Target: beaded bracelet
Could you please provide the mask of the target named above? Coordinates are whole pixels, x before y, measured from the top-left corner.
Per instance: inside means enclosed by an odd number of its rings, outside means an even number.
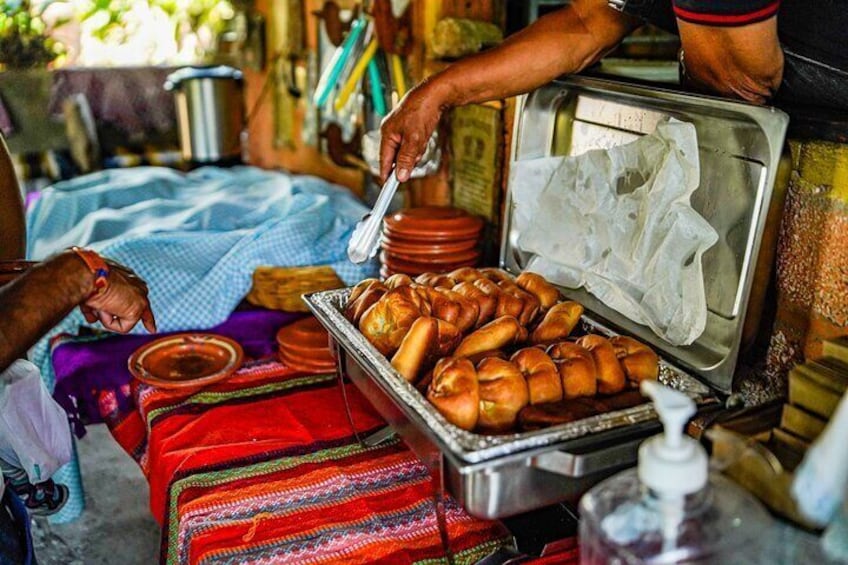
[[[95,277],[94,284],[94,290],[91,296],[103,294],[108,286],[108,278],[110,271],[108,266],[101,256],[94,251],[74,246],[70,249],[80,257]]]

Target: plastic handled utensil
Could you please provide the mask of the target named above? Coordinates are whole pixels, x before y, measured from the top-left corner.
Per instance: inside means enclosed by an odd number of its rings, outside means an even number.
[[[360,264],[375,256],[379,245],[383,218],[399,184],[394,168],[383,186],[370,214],[357,223],[348,245],[348,257],[353,263]]]

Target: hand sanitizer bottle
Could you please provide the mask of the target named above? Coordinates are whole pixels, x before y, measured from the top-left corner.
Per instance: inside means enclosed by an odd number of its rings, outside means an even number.
[[[770,557],[770,539],[774,531],[772,519],[758,500],[731,481],[709,470],[707,453],[700,443],[684,434],[686,424],[696,411],[695,403],[687,396],[653,381],[642,381],[641,392],[651,397],[665,431],[640,445],[637,468],[620,473],[595,486],[580,500],[580,551],[582,564],[630,564],[775,563]]]

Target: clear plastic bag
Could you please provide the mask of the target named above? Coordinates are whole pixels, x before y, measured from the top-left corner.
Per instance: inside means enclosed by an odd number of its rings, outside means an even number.
[[[22,468],[27,474],[31,483],[38,483],[49,479],[61,466],[70,461],[72,454],[72,440],[66,412],[52,398],[42,381],[38,368],[28,361],[18,360],[0,375],[0,458],[11,464]]]

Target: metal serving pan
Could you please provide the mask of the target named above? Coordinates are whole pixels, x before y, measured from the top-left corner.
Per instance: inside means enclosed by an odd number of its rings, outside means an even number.
[[[441,470],[447,488],[470,513],[483,518],[499,518],[531,510],[577,496],[603,477],[635,461],[636,450],[639,440],[658,431],[656,415],[650,404],[609,412],[574,422],[531,432],[496,435],[485,435],[464,431],[448,423],[436,409],[390,365],[389,361],[344,317],[343,311],[350,288],[315,293],[304,297],[305,302],[333,338],[341,375],[349,377],[419,458],[435,470]],[[702,404],[712,401],[710,389],[697,380],[663,360],[660,365],[660,381],[685,392]],[[609,329],[584,315],[581,330],[610,335]]]
[[[520,99],[515,118],[511,161],[553,156],[578,155],[592,149],[608,149],[653,132],[658,124],[672,117],[693,124],[698,136],[701,182],[692,197],[692,206],[716,229],[720,239],[702,258],[708,314],[705,332],[690,346],[673,346],[648,329],[611,309],[583,289],[563,289],[566,296],[581,303],[596,318],[648,344],[719,391],[732,393],[734,373],[745,335],[749,340],[756,332],[775,250],[782,200],[789,174],[778,170],[788,162],[781,157],[789,117],[777,109],[597,79],[575,78],[550,84]],[[518,274],[533,256],[517,248],[518,234],[512,221],[514,203],[511,194],[514,178],[508,184],[500,262],[502,269]]]

